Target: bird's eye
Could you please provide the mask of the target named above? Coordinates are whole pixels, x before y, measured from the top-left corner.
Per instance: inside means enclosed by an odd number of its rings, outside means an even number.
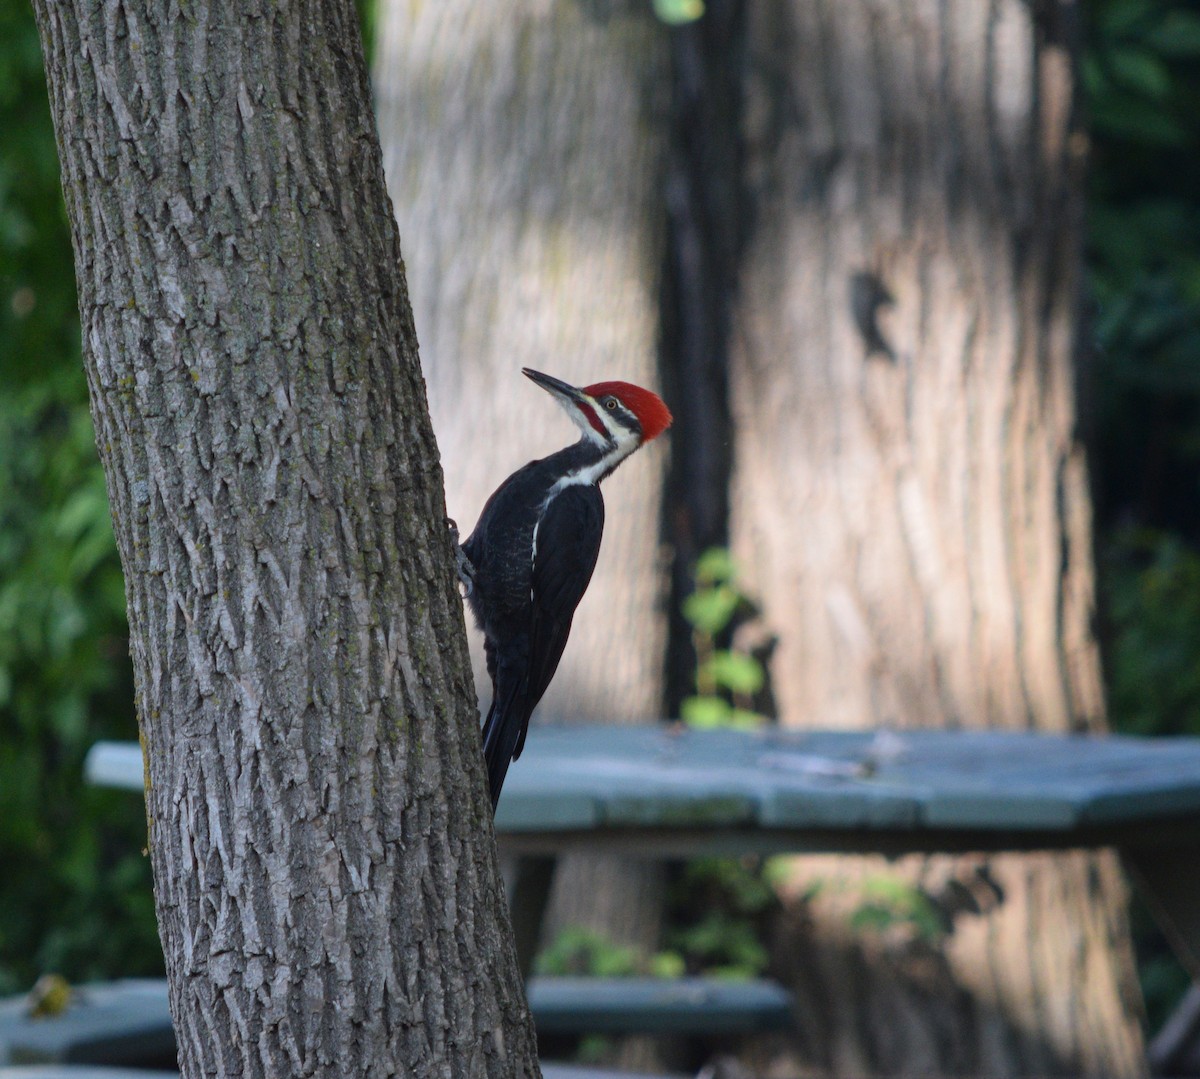
[[[617,407],[617,401],[614,397],[610,397],[605,400],[604,404],[607,409],[612,410]]]

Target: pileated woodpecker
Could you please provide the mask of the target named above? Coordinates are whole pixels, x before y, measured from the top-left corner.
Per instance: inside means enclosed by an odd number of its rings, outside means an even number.
[[[604,507],[599,485],[623,460],[671,425],[672,415],[657,394],[625,382],[604,382],[580,388],[528,368],[522,373],[551,394],[581,430],[579,441],[545,458],[533,460],[507,478],[486,502],[476,527],[461,549],[468,563],[461,567],[468,590],[468,600],[484,636],[487,665],[494,696],[483,727],[483,743],[494,810],[509,766],[522,752],[531,713],[545,692],[559,664],[570,630],[574,612],[589,584],[599,552],[604,521]]]

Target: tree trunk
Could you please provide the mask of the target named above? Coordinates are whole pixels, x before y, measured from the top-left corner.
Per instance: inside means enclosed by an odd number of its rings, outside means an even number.
[[[656,385],[657,286],[662,254],[662,215],[657,203],[664,139],[656,133],[656,94],[662,93],[664,38],[648,10],[628,6],[601,15],[583,4],[534,2],[490,6],[455,0],[435,4],[384,0],[375,81],[379,122],[395,213],[409,245],[407,260],[433,419],[445,460],[448,505],[467,535],[490,492],[516,467],[574,441],[578,434],[547,397],[519,375],[525,365],[581,385],[609,377]],[[663,618],[658,532],[664,452],[653,448],[605,483],[606,529],[599,564],[575,619],[568,648],[539,712],[546,718],[617,720],[659,718],[662,701]]]
[[[381,134],[397,218],[410,247],[414,310],[430,387],[431,409],[446,463],[448,503],[466,535],[491,491],[514,469],[573,440],[577,435],[548,399],[518,374],[523,364],[581,384],[611,377],[656,385],[657,299],[663,240],[658,195],[665,142],[658,119],[665,69],[665,36],[646,5],[521,2],[494,6],[456,0],[432,4],[390,0],[382,5],[376,84]],[[606,530],[596,573],[576,615],[565,656],[534,721],[648,721],[662,717],[666,618],[658,526],[666,456],[653,448],[605,484]],[[657,890],[646,879],[657,870],[605,858],[559,873],[551,924],[589,923],[627,942],[654,947],[659,929]],[[483,697],[489,694],[478,646],[476,668]]]
[[[779,641],[772,682],[784,723],[829,727],[980,726],[1058,730],[1102,730],[1104,715],[1093,614],[1089,493],[1074,422],[1083,140],[1074,99],[1074,4],[1066,0],[961,0],[939,5],[897,0],[807,0],[751,8],[747,171],[756,212],[743,266],[731,378],[736,440],[733,540]],[[807,1060],[840,1072],[1139,1075],[1144,1069],[1121,879],[1110,854],[1003,858],[973,867],[941,858],[898,868],[867,862],[856,876],[901,875],[930,899],[972,891],[937,959],[914,933],[893,928],[876,940],[846,931],[863,893],[826,887],[805,907],[806,971]],[[824,861],[808,876],[840,872]]]
[[[147,760],[147,809],[157,908],[185,1076],[536,1076],[533,1038],[498,880],[462,619],[445,535],[441,470],[428,418],[395,228],[387,202],[353,4],[337,0],[267,7],[243,0],[187,5],[37,1],[75,252],[87,375],[126,581],[141,732]]]

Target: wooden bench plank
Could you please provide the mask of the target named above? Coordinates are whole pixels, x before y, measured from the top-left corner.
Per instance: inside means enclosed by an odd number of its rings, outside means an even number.
[[[546,1033],[655,1033],[732,1034],[784,1028],[791,1020],[791,1000],[786,990],[767,980],[737,981],[707,978],[661,979],[641,978],[535,977],[528,983],[528,997],[538,1031]],[[72,1004],[61,1015],[33,1020],[26,1015],[24,997],[0,1002],[0,1064],[54,1065],[73,1064],[135,1066],[140,1062],[155,1064],[174,1059],[176,1048],[165,979],[128,979],[75,987]]]
[[[128,1067],[95,1066],[83,1064],[50,1064],[46,1065],[32,1065],[0,1066],[0,1079],[180,1079],[179,1071],[151,1070]]]
[[[781,986],[766,980],[734,981],[710,978],[659,979],[645,978],[536,977],[529,982],[528,997],[539,1034],[684,1034],[722,1036],[785,1029],[791,1022],[791,998]]]
[[[506,782],[503,797],[496,811],[495,817],[496,829],[508,832],[520,832],[550,828],[564,831],[596,828],[601,820],[601,801],[593,794],[572,786],[565,780],[557,785],[550,783],[539,784],[537,788],[523,787],[515,778]]]
[[[659,726],[605,727],[538,728],[512,771],[497,819],[498,829],[511,832],[577,832],[600,827],[717,827],[757,822],[765,828],[928,829],[1059,831],[1133,823],[1200,812],[1200,739],[1142,739],[1121,737],[1055,736],[1021,732],[912,731],[890,735],[893,753],[880,755],[873,732],[701,731]],[[142,755],[136,744],[98,743],[87,757],[86,773],[91,782],[141,789]]]
[[[84,768],[84,776],[87,782],[97,786],[140,791],[144,790],[145,778],[141,747],[137,742],[124,742],[102,741],[93,745],[86,756]]]
[[[24,996],[0,1002],[0,1062],[19,1063],[155,1064],[175,1059],[175,1039],[169,1011],[166,982],[160,979],[125,979],[112,982],[83,985],[73,989],[72,1002],[62,1014],[49,1018],[29,1018]]]
[[[924,802],[928,801],[931,793],[882,782],[858,781],[851,790],[841,781],[830,780],[824,786],[810,783],[799,789],[786,789],[778,785],[763,798],[759,819],[765,827],[782,829],[825,828],[856,829],[860,828],[913,829],[921,823]]]
[[[542,1079],[689,1079],[691,1077],[658,1075],[651,1076],[643,1073],[633,1073],[588,1065],[561,1064],[541,1062]]]
[[[759,800],[755,792],[739,789],[738,779],[727,772],[681,764],[665,765],[653,759],[632,759],[611,754],[565,758],[542,756],[533,758],[538,770],[526,779],[513,775],[511,782],[514,796],[528,798],[528,804],[546,804],[541,792],[546,785],[555,790],[568,789],[595,799],[603,826],[705,826],[742,823],[755,819]],[[498,817],[498,825],[508,820]]]

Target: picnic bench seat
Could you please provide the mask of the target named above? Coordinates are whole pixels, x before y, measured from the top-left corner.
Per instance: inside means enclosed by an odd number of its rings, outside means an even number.
[[[175,1071],[139,1069],[131,1067],[97,1066],[83,1064],[30,1065],[0,1066],[0,1079],[180,1079],[179,1073]]]
[[[762,979],[740,981],[695,977],[674,979],[569,977],[539,977],[531,980],[526,991],[538,1034],[667,1034],[721,1036],[749,1034],[788,1028],[791,1022],[791,995],[776,983]]]
[[[109,1064],[147,1068],[169,1066],[176,1060],[176,1042],[168,1005],[167,988],[165,979],[125,979],[72,987],[72,1000],[61,1014],[45,1018],[30,1018],[26,1013],[26,999],[23,995],[0,1002],[0,1064]]]

